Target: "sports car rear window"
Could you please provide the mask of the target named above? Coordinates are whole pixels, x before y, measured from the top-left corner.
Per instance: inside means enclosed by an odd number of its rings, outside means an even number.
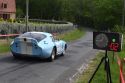
[[[38,33],[25,33],[19,36],[20,37],[27,37],[36,39],[38,42],[44,39],[45,37],[46,39],[46,35]]]

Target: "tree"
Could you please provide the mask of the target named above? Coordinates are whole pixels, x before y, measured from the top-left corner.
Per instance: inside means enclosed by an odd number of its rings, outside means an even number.
[[[93,2],[94,8],[93,6],[93,11],[92,15],[93,13],[93,18],[95,27],[99,29],[100,28],[101,29],[105,29],[103,30],[110,28],[110,29],[114,27],[114,25],[119,24],[120,24],[122,15],[122,2],[119,0],[94,0]]]
[[[81,24],[85,26],[95,27],[95,28],[103,30],[102,29],[112,28],[116,25],[121,25],[122,15],[122,0],[28,0],[30,1],[29,6],[29,18],[42,19],[49,19],[64,20],[73,22],[81,25]],[[25,13],[25,0],[17,0],[17,16],[23,16]]]

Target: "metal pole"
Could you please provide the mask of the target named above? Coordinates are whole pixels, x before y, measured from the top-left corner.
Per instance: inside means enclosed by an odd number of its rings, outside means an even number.
[[[125,0],[123,0],[123,9],[122,22],[122,32],[124,28],[124,26],[125,14]]]
[[[29,15],[28,17],[29,11],[29,0],[26,0],[26,30],[28,33],[28,21]]]

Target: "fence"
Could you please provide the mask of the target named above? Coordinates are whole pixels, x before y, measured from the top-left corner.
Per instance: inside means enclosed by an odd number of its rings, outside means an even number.
[[[28,26],[28,31],[39,31],[53,33],[59,33],[59,34],[67,32],[75,29],[75,28],[72,23],[68,22],[66,23],[68,24],[51,24],[47,23],[41,24],[36,24],[30,23]],[[0,25],[0,34],[4,35],[5,34],[13,34],[22,33],[26,32],[26,25],[25,24],[17,23],[13,23],[1,22]]]

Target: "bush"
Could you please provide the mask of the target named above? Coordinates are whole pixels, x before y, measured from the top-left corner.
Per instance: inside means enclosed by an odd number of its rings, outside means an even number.
[[[14,23],[17,21],[15,19],[11,19],[11,18],[7,20],[7,22]]]
[[[14,23],[13,22],[14,19],[7,19],[7,23],[8,22]]]
[[[119,26],[120,25],[115,25],[114,28],[111,29],[111,31],[115,32],[119,32],[124,33],[125,29],[125,27]]]
[[[3,18],[0,18],[0,22],[4,21]]]

